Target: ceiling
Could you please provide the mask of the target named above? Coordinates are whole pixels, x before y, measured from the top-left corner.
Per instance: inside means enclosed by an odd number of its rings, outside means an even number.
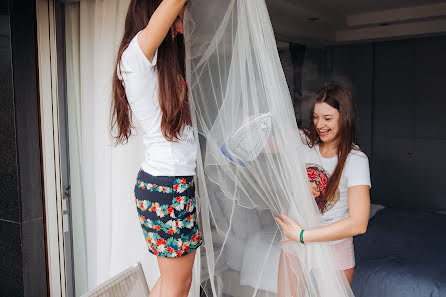
[[[365,40],[396,38],[446,33],[446,0],[338,0],[334,1],[324,0],[266,0],[266,1],[277,39],[281,40],[298,42],[312,40],[318,40],[331,43],[346,42],[355,42]]]
[[[337,0],[333,1],[323,0],[273,0],[268,2],[276,2],[278,6],[284,3],[292,4],[294,7],[300,6],[312,9],[323,14],[334,14],[343,15],[361,13],[407,7],[440,3],[444,3],[444,0]]]

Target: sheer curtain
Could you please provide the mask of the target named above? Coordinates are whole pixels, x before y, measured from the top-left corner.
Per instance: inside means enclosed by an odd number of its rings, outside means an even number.
[[[320,226],[320,213],[312,195],[301,151],[303,144],[299,136],[290,94],[279,58],[278,51],[266,5],[264,0],[192,0],[189,8],[188,23],[194,23],[187,29],[188,57],[188,81],[191,93],[191,105],[194,123],[199,129],[201,156],[198,160],[198,188],[203,234],[205,243],[203,257],[207,264],[207,273],[203,274],[203,288],[207,296],[233,296],[242,297],[257,296],[302,297],[344,297],[353,295],[342,271],[337,271],[331,247],[325,242],[299,243],[295,242],[279,243],[282,236],[274,218],[283,213],[298,221],[305,230]]]
[[[143,156],[143,146],[139,131],[137,136],[131,138],[128,144],[114,147],[109,131],[112,75],[117,51],[124,27],[124,20],[129,0],[83,0],[79,2],[66,3],[65,19],[66,29],[67,88],[72,205],[73,245],[76,295],[79,296],[140,260],[142,264],[150,287],[158,277],[156,258],[148,253],[135,208],[133,189],[137,172]]]

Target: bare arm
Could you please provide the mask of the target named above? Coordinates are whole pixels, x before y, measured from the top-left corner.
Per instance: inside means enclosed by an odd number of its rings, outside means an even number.
[[[147,58],[151,62],[157,49],[161,44],[172,25],[178,16],[185,4],[187,0],[163,0],[151,17],[148,24],[141,32],[138,37],[138,42],[142,50]]]
[[[303,238],[304,242],[321,242],[338,240],[365,233],[367,228],[370,210],[370,199],[369,186],[364,185],[350,187],[348,190],[349,217],[338,221],[332,224],[326,226],[304,231]],[[276,218],[282,229],[285,236],[282,242],[293,240],[299,242],[299,236],[302,229],[298,223],[283,214],[282,219]]]

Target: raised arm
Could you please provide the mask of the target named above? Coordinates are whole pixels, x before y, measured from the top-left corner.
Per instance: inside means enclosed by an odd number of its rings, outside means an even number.
[[[163,0],[151,17],[148,24],[141,32],[138,36],[138,42],[142,50],[147,58],[151,63],[157,49],[161,44],[172,25],[179,15],[184,6],[187,1],[185,0]]]

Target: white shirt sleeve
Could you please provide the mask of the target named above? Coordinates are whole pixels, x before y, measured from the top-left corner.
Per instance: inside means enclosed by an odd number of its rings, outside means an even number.
[[[360,185],[367,185],[371,188],[371,183],[368,157],[361,151],[352,150],[348,157],[346,161],[345,169],[345,175],[347,179],[347,186],[350,187]]]
[[[121,57],[121,62],[119,66],[118,64],[118,69],[117,73],[120,80],[122,80],[124,85],[129,75],[151,71],[152,71],[157,62],[157,58],[158,48],[153,57],[151,63],[145,55],[139,44],[137,37],[141,31],[139,31],[131,41],[126,49],[123,53]]]
[[[158,77],[155,65],[157,61],[157,50],[155,53],[151,63],[141,49],[137,40],[138,32],[129,44],[127,48],[122,54],[120,66],[118,69],[118,74],[122,74],[120,78],[125,89],[127,100],[131,108],[132,112],[138,123],[146,133],[151,133],[160,127],[157,122],[161,116],[159,108],[157,86]]]

